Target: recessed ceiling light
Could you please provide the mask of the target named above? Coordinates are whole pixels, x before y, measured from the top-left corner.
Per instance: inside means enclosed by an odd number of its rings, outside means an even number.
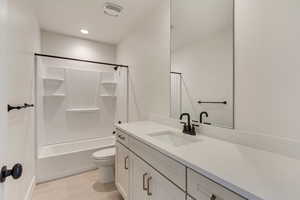
[[[88,30],[84,29],[80,29],[80,32],[83,34],[88,34],[90,32]]]
[[[110,16],[117,17],[119,16],[123,9],[123,7],[117,4],[109,2],[106,2],[104,5],[104,12],[105,14]]]

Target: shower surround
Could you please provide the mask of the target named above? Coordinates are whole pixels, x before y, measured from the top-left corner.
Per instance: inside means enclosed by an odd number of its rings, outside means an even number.
[[[63,60],[52,58],[38,57],[36,64],[36,100],[37,106],[36,117],[37,125],[36,129],[37,143],[37,182],[42,182],[71,175],[95,168],[90,158],[91,152],[104,148],[110,147],[114,145],[113,126],[116,121],[127,121],[127,101],[127,69],[121,67],[117,68],[96,64],[77,61]]]

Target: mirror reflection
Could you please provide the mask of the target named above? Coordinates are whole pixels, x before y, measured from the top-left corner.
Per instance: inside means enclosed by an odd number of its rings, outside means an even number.
[[[234,105],[233,92],[234,80],[233,82],[234,70],[234,36],[233,32],[234,28],[233,23],[233,0],[191,0],[187,1],[177,0],[172,0],[171,9],[172,20],[171,33],[171,42],[171,96],[171,117],[175,118],[179,118],[180,114],[186,112],[191,114],[193,120],[198,121],[203,124],[221,127],[233,128],[233,111]]]

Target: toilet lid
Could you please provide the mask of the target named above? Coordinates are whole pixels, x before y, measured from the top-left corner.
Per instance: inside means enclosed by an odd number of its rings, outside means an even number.
[[[94,159],[98,159],[97,160],[110,158],[115,156],[115,147],[111,147],[113,148],[108,148],[97,151],[98,152],[93,153],[93,155],[92,155]]]

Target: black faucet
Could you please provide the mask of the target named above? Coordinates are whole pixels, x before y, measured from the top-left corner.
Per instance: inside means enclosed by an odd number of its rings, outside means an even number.
[[[182,122],[180,123],[184,124],[183,129],[183,133],[191,135],[196,135],[195,126],[199,126],[194,124],[192,125],[191,126],[191,121],[190,114],[188,113],[182,113],[180,116],[180,120],[182,120],[184,116],[187,116],[187,122]]]
[[[204,111],[205,112],[201,112],[200,115],[200,124],[204,123],[203,121],[203,117],[205,114],[206,119],[208,117],[208,113]]]

